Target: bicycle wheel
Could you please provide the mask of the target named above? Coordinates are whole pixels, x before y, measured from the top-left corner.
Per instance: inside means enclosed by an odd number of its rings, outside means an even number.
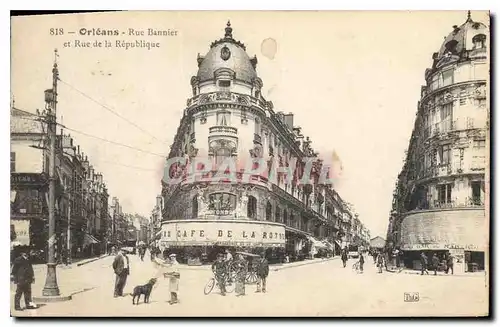
[[[359,265],[357,262],[352,265],[352,269],[353,271],[357,271],[359,269]]]
[[[255,272],[251,272],[245,277],[247,277],[246,279],[246,283],[250,284],[254,284],[257,283],[257,276]]]
[[[216,282],[214,278],[210,278],[206,285],[205,284],[204,293],[206,295],[210,294],[214,287]]]

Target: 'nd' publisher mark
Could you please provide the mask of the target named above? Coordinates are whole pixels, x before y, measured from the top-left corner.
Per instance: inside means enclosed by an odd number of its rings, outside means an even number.
[[[404,301],[407,302],[419,302],[419,293],[417,292],[405,292],[404,295]]]

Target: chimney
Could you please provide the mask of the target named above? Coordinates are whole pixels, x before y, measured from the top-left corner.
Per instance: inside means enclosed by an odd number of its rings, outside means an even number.
[[[291,130],[293,130],[293,117],[294,117],[293,113],[289,113],[284,115],[284,121],[287,127]]]

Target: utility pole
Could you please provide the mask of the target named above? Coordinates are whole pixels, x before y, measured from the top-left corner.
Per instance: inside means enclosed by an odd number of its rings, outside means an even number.
[[[58,56],[56,48],[55,53],[55,58],[52,71],[53,81],[53,85],[51,89],[45,91],[45,99],[48,108],[46,116],[48,127],[48,136],[50,141],[49,148],[49,204],[48,208],[49,214],[49,228],[48,247],[47,270],[45,285],[42,292],[43,296],[60,296],[60,291],[58,285],[57,278],[55,254],[56,233],[55,228],[55,189],[56,165],[55,161],[56,157],[56,128],[57,124],[56,120],[57,106],[57,87],[59,72],[58,73],[57,58]]]
[[[67,237],[67,265],[71,265],[71,219],[71,208],[72,198],[71,194],[72,194],[70,191],[69,196],[68,214],[68,218]]]

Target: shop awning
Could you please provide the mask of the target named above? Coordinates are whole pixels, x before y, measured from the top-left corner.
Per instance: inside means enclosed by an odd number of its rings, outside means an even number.
[[[85,234],[84,235],[84,245],[95,244],[99,244],[100,242],[93,236],[87,233]]]
[[[312,242],[312,246],[320,249],[323,248],[327,248],[327,246],[322,242],[313,237],[309,236],[307,237],[310,242]]]
[[[329,242],[325,240],[323,242],[328,249],[333,250],[334,250],[334,245]]]

